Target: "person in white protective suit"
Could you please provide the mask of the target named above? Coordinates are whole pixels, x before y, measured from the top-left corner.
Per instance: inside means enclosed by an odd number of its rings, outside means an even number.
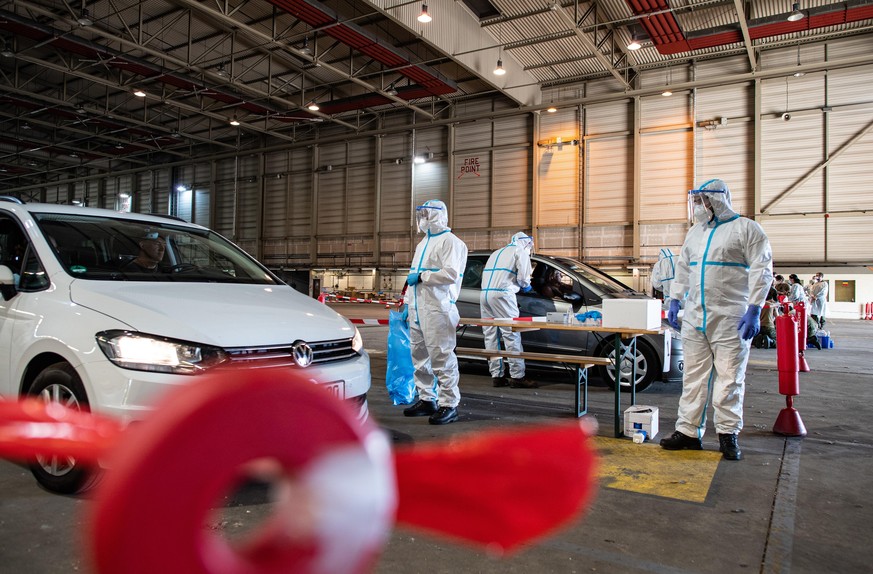
[[[679,330],[678,315],[681,299],[685,301],[681,333],[685,357],[683,387],[674,434],[660,441],[662,448],[669,450],[691,449],[700,450],[705,429],[707,404],[711,396],[714,422],[723,458],[738,461],[743,457],[736,438],[743,427],[743,406],[745,375],[751,340],[760,330],[760,314],[772,281],[772,252],[768,238],[759,224],[732,211],[730,191],[724,180],[714,179],[689,192],[689,207],[695,222],[687,234],[676,264],[676,275],[671,286],[668,322]]]
[[[510,243],[492,253],[483,269],[480,299],[480,316],[490,318],[518,318],[519,312],[516,295],[519,291],[527,293],[532,291],[531,283],[532,269],[530,254],[533,246],[533,238],[523,232],[519,232],[512,236]],[[489,359],[489,369],[494,387],[503,387],[508,385],[513,388],[537,388],[538,384],[525,378],[525,364],[523,359],[508,358],[510,378],[508,382],[504,375],[504,364],[501,358]],[[483,330],[485,349],[498,350],[502,339],[505,350],[521,353],[523,349],[520,333],[514,331],[507,327],[484,326]]]
[[[813,283],[809,289],[809,295],[811,300],[810,313],[819,325],[819,327],[823,329],[826,322],[825,315],[827,307],[827,299],[829,290],[829,286],[828,282],[824,281],[822,272],[817,272],[813,278]]]
[[[669,299],[670,287],[675,276],[675,257],[672,251],[668,248],[662,248],[659,255],[659,259],[654,265],[651,271],[651,282],[653,290],[662,292],[665,302]]]
[[[456,330],[460,317],[456,306],[467,256],[467,246],[448,228],[448,212],[445,204],[438,200],[429,200],[416,208],[417,228],[426,235],[416,247],[407,281],[409,287],[405,294],[410,332],[410,342],[415,384],[420,398],[414,405],[404,410],[404,416],[429,416],[429,423],[437,425],[448,424],[458,419],[457,407],[460,401],[458,360],[454,352],[456,345]]]

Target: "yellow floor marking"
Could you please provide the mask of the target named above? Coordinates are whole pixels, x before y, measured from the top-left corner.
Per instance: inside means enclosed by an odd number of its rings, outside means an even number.
[[[722,454],[712,451],[666,451],[654,443],[635,444],[628,438],[619,439],[597,436],[594,441],[600,457],[599,477],[601,486],[611,488],[700,503],[704,502]]]

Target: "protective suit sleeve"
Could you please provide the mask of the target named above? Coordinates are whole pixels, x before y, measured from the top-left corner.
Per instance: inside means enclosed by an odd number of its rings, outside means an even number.
[[[516,282],[523,292],[527,292],[531,290],[532,267],[530,258],[525,249],[519,249],[517,253],[518,261],[517,277]]]
[[[528,293],[532,291],[532,289],[531,285],[528,285],[520,290],[523,293]]]
[[[749,305],[746,311],[740,320],[737,328],[739,332],[741,339],[746,340],[754,338],[760,332],[760,319],[761,307],[757,305]]]
[[[680,327],[678,321],[678,315],[680,307],[680,301],[676,299],[671,299],[669,304],[669,308],[667,316],[667,319],[670,326],[679,331]]]
[[[669,298],[679,301],[683,300],[690,287],[690,259],[688,243],[688,235],[687,235],[680,252],[679,256],[674,258],[675,270],[675,276],[670,286]]]
[[[772,263],[772,251],[768,238],[760,225],[750,219],[747,227],[748,235],[746,242],[746,260],[749,266],[749,305],[754,305],[760,307],[764,304],[768,292],[773,280]]]

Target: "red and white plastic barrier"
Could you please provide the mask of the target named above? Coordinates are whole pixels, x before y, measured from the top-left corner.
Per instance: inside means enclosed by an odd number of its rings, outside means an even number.
[[[794,313],[790,313],[788,303],[783,303],[783,313],[775,319],[775,324],[777,339],[777,361],[779,393],[786,396],[786,407],[781,410],[773,427],[773,432],[785,436],[805,436],[807,432],[798,412],[793,406],[793,397],[800,394],[799,381],[799,372],[802,368],[803,352],[801,348],[806,346],[806,320],[804,311],[801,303],[801,308],[795,308]]]
[[[867,320],[873,320],[873,302],[867,302],[864,307],[862,314],[862,319]]]
[[[353,318],[348,320],[353,324],[358,325],[389,325],[389,319],[371,319]]]

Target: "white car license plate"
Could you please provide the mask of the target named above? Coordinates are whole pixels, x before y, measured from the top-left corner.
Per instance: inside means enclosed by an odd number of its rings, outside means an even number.
[[[331,383],[324,385],[324,388],[328,390],[335,398],[342,400],[345,398],[344,385],[344,381],[338,381],[340,382]]]

